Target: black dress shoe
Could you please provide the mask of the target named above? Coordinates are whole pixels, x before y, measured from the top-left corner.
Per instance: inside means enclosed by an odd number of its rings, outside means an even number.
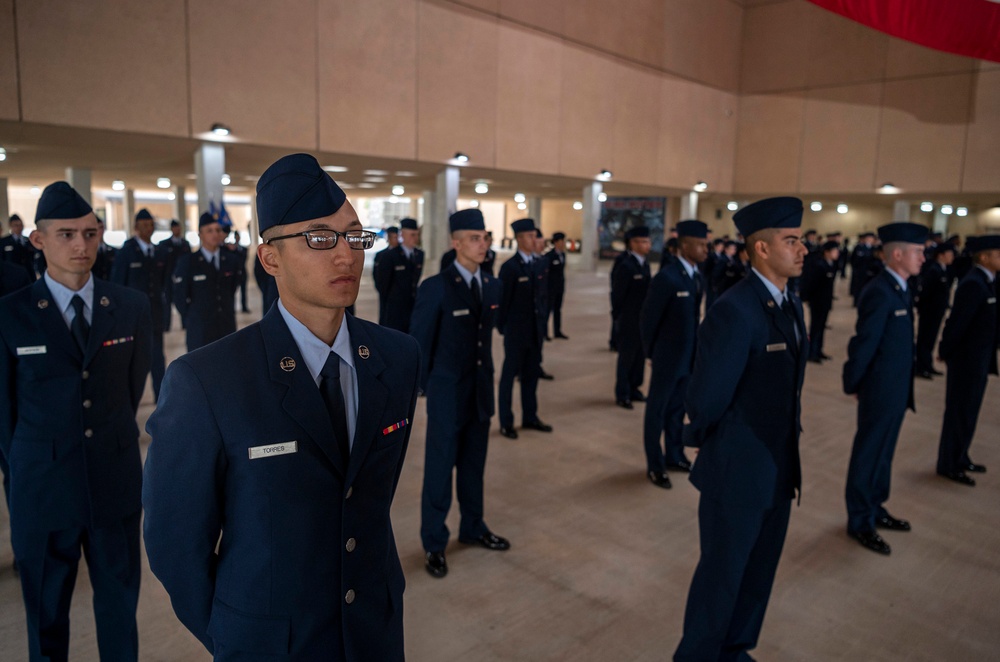
[[[849,531],[849,535],[860,543],[863,547],[880,554],[888,555],[892,552],[890,546],[874,531],[853,532]]]
[[[554,380],[554,376],[553,375],[548,373],[543,370],[542,369],[539,375],[539,378],[545,380]]]
[[[829,355],[824,353],[820,353],[820,357],[824,360],[831,360],[834,358],[833,357]]]
[[[468,545],[475,545],[483,547],[490,550],[499,551],[510,550],[510,544],[508,540],[496,535],[491,532],[487,532],[478,538],[472,539],[467,539],[460,538],[458,542]]]
[[[569,338],[568,336],[560,332],[556,333],[554,337],[558,339],[564,339],[568,340]]]
[[[545,339],[545,341],[552,341],[552,337],[548,336],[546,336]]]
[[[929,371],[932,375],[937,376],[942,376],[946,373],[944,373],[933,368],[932,367]]]
[[[809,357],[807,360],[811,363],[819,364],[823,364],[823,360],[819,357]]]
[[[645,396],[639,391],[636,391],[631,394],[630,399],[633,402],[645,402],[646,400]]]
[[[915,376],[928,380],[932,380],[933,376],[930,371],[924,370],[919,370],[915,372]]]
[[[964,469],[966,472],[975,473],[985,473],[987,469],[986,469],[985,465],[978,464],[970,462]]]
[[[511,439],[518,439],[518,434],[516,430],[511,428],[500,427],[500,434],[505,437]]]
[[[425,556],[425,567],[428,573],[433,577],[438,578],[442,578],[447,574],[448,570],[447,564],[444,551],[438,551],[434,552],[427,552]]]
[[[666,472],[649,471],[647,475],[650,481],[651,482],[658,487],[665,489],[670,489],[672,486],[671,482]]]
[[[530,422],[526,422],[522,424],[522,429],[528,429],[543,432],[549,433],[553,431],[552,426],[545,424],[538,419]]]
[[[691,471],[692,465],[689,461],[683,460],[675,463],[667,463],[666,467],[669,470],[677,471],[686,473]]]
[[[911,527],[908,521],[895,518],[887,513],[888,514],[876,518],[876,527],[896,531],[910,531]]]
[[[630,410],[634,408],[630,400],[616,400],[616,405],[625,409],[629,409]]]
[[[975,486],[976,482],[973,478],[969,476],[964,471],[958,470],[960,471],[948,472],[939,472],[940,475],[953,481],[969,486]]]

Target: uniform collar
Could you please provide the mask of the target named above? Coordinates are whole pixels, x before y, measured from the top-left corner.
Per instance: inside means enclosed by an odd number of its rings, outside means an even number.
[[[221,262],[221,247],[212,253],[203,247],[202,246],[199,250],[206,259],[214,264],[214,258],[219,256]]]
[[[980,264],[976,264],[975,267],[981,270],[986,276],[989,283],[993,283],[995,281],[996,275],[992,272],[984,267]]]
[[[885,271],[894,278],[894,279],[900,286],[905,293],[907,290],[907,280],[900,276],[897,272],[887,265]]]
[[[677,257],[679,262],[682,266],[686,272],[689,277],[693,278],[696,267],[679,255]]]
[[[524,263],[528,264],[532,263],[534,258],[532,254],[525,253],[525,252],[519,249],[517,252],[521,259]]]
[[[784,302],[786,298],[786,294],[780,290],[777,286],[768,279],[755,268],[751,267],[752,271],[762,282],[778,306],[781,306]]]
[[[332,345],[328,345],[317,337],[303,324],[288,311],[279,298],[278,309],[296,344],[313,380],[319,385],[321,372],[331,351],[337,354],[341,360],[348,364],[352,369],[355,367],[351,347],[350,333],[345,315],[337,335]]]
[[[85,307],[85,311],[93,311],[94,284],[94,279],[93,274],[89,275],[88,279],[84,286],[79,290],[75,291],[59,283],[52,278],[47,270],[43,276],[46,284],[51,294],[57,305],[59,311],[65,316],[71,308],[71,302],[74,296],[78,295],[83,299]]]
[[[471,282],[472,278],[475,278],[480,285],[480,289],[482,286],[481,273],[481,269],[477,268],[475,272],[471,272],[460,264],[457,259],[453,263],[459,273],[467,285],[471,287]]]
[[[632,251],[628,251],[638,262],[641,267],[645,264],[646,258]]]

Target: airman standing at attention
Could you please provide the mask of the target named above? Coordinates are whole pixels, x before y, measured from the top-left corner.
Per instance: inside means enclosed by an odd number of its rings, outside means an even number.
[[[170,331],[172,320],[173,293],[172,278],[177,262],[181,256],[191,252],[190,244],[183,235],[183,228],[177,219],[171,219],[170,224],[171,236],[161,241],[158,245],[167,251],[167,255],[165,296],[166,306],[164,313],[164,331]]]
[[[549,310],[553,321],[552,337],[559,339],[569,339],[562,331],[562,305],[565,292],[566,236],[562,232],[553,233],[552,242],[553,246],[552,250],[545,254],[548,265],[549,276],[548,283]]]
[[[239,259],[235,253],[221,248],[225,235],[221,225],[210,213],[203,213],[199,220],[199,237],[202,245],[198,251],[182,255],[179,259],[173,275],[173,294],[174,302],[184,322],[188,352],[192,351],[234,332],[236,328],[234,301],[240,268]]]
[[[643,381],[644,371],[644,359],[640,325],[640,314],[650,282],[650,268],[647,259],[651,246],[648,226],[638,226],[629,229],[625,234],[627,252],[612,270],[611,304],[614,329],[613,335],[618,353],[615,388],[616,405],[628,409],[633,409],[632,402],[643,402],[645,398],[639,389]]]
[[[923,248],[928,232],[928,227],[913,223],[899,222],[878,227],[878,236],[882,242],[886,268],[863,288],[857,300],[858,316],[855,335],[848,344],[848,359],[843,368],[843,385],[845,394],[856,395],[858,402],[858,425],[852,448],[845,493],[848,517],[847,532],[865,548],[883,554],[889,554],[891,549],[875,528],[909,532],[910,524],[889,514],[883,505],[889,498],[892,461],[899,433],[907,407],[914,410],[913,384],[915,352],[911,293],[908,289],[907,279],[919,273],[924,260]]]
[[[22,268],[30,277],[31,281],[36,280],[35,259],[37,251],[26,236],[24,236],[24,224],[19,215],[13,214],[9,220],[10,234],[0,239],[0,261]]]
[[[484,521],[483,482],[490,422],[494,409],[492,334],[501,294],[500,282],[482,271],[480,266],[487,249],[483,216],[477,208],[452,213],[449,223],[456,259],[440,273],[424,281],[418,291],[410,332],[421,346],[421,386],[427,397],[427,432],[421,514],[421,537],[426,559],[426,569],[433,577],[444,577],[448,570],[445,554],[449,533],[445,521],[451,504],[453,475],[461,514],[459,542],[499,551],[510,549],[509,541],[491,532]]]
[[[944,374],[934,368],[933,359],[933,349],[951,300],[952,279],[949,268],[955,261],[955,249],[951,243],[942,243],[932,248],[930,265],[926,263],[920,274],[916,306],[918,313],[918,329],[916,349],[916,375],[926,380]],[[925,249],[925,260],[928,253]]]
[[[98,651],[102,660],[135,660],[139,657],[136,615],[142,565],[139,546],[141,469],[139,433],[135,418],[150,367],[151,320],[147,295],[96,278],[91,272],[101,241],[101,228],[89,204],[65,181],[46,186],[39,199],[32,242],[46,257],[47,271],[34,284],[0,300],[0,417],[0,453],[9,461],[11,534],[27,616],[28,656],[31,660],[67,660],[69,643],[70,609],[81,553],[85,555],[92,589]]]
[[[421,278],[424,260],[424,252],[419,248],[420,234],[416,220],[409,218],[403,218],[400,223],[400,243],[381,258],[374,273],[376,287],[380,294],[380,311],[383,317],[382,325],[404,332],[408,332],[417,289]]]
[[[386,295],[381,291],[380,271],[379,266],[381,262],[389,253],[393,249],[399,244],[399,227],[391,226],[384,229],[387,245],[387,247],[375,253],[373,260],[372,276],[379,296],[379,314],[378,321],[380,325],[385,325],[385,313],[383,303]]]
[[[749,248],[752,271],[709,308],[698,332],[695,364],[684,405],[691,421],[684,429],[684,444],[700,448],[689,479],[700,492],[698,514],[701,554],[688,594],[683,637],[675,654],[675,661],[747,660],[758,639],[787,530],[792,499],[801,487],[799,449],[801,394],[806,361],[807,341],[801,306],[788,284],[790,279],[800,275],[806,250],[798,234],[804,208],[798,198],[782,197],[758,201],[740,209],[733,219]]]
[[[815,252],[807,255],[800,287],[802,299],[810,305],[810,344],[809,361],[816,363],[833,358],[823,352],[825,330],[829,314],[833,307],[834,291],[840,247],[837,241],[827,241]]]

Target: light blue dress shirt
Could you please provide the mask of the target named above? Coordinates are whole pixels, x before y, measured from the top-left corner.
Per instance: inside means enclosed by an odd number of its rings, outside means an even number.
[[[68,328],[71,327],[72,322],[77,314],[71,304],[73,297],[78,294],[84,301],[84,316],[88,324],[92,324],[93,312],[94,278],[92,273],[83,287],[79,290],[75,291],[55,281],[46,270],[43,277],[50,292]]]
[[[221,249],[217,249],[216,251],[212,252],[207,251],[203,246],[199,249],[207,261],[211,264],[217,269],[221,268],[221,262],[220,253]]]
[[[751,267],[754,274],[760,279],[780,309],[783,304],[787,296],[787,285],[785,293],[778,289],[777,286],[764,276],[755,268]],[[797,342],[801,342],[801,338],[798,326],[798,324],[793,324],[793,326]]]
[[[907,281],[892,269],[888,267],[884,270],[891,275],[901,287],[904,292],[908,291],[907,290]]]
[[[457,259],[453,264],[459,272],[467,286],[471,288],[471,279],[474,277],[479,285],[480,292],[482,292],[481,268],[477,268],[475,273],[469,271],[459,263]]]

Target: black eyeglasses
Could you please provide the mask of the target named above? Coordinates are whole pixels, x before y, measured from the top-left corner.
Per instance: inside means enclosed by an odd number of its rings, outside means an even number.
[[[336,247],[340,237],[344,237],[349,248],[353,250],[365,250],[373,247],[376,236],[375,232],[360,230],[341,232],[325,229],[319,229],[275,237],[268,239],[265,243],[270,245],[273,241],[301,236],[306,237],[308,248],[316,250],[329,250]]]

